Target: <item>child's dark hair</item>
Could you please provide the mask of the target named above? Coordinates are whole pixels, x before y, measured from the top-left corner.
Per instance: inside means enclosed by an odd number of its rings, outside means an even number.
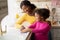
[[[30,1],[26,0],[25,0],[20,3],[20,7],[21,9],[23,5],[30,6],[31,5]]]
[[[49,9],[43,8],[39,8],[41,9],[37,9],[33,12],[36,13],[43,17],[44,19],[44,20],[48,18],[50,16],[50,12]]]

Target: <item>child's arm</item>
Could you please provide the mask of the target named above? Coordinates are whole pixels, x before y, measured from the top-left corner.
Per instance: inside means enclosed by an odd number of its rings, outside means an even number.
[[[44,32],[45,33],[49,31],[50,29],[50,28],[49,24],[48,24],[41,26],[41,27],[36,29],[32,28],[33,26],[31,24],[31,27],[26,29],[22,30],[22,32],[30,32],[39,33],[40,31],[40,33]]]
[[[37,33],[41,32],[39,33],[45,33],[49,31],[51,26],[49,24],[45,24],[39,28],[35,29],[32,29],[32,32]]]
[[[28,32],[32,32],[32,29],[28,28],[26,29],[21,30],[21,32],[25,33]]]
[[[30,26],[28,26],[30,27],[22,30],[20,31],[22,32],[32,32],[32,28],[33,30],[36,26],[36,22]]]

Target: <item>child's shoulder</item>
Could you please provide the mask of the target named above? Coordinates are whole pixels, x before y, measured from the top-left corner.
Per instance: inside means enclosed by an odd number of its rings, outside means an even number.
[[[46,21],[50,26],[51,26],[51,21]]]

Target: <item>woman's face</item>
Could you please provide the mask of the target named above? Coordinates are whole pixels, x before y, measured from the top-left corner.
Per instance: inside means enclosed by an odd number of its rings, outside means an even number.
[[[28,13],[29,13],[31,8],[28,6],[23,5],[22,8],[23,12]]]
[[[37,21],[40,21],[42,17],[38,14],[36,13],[35,12],[35,17]]]

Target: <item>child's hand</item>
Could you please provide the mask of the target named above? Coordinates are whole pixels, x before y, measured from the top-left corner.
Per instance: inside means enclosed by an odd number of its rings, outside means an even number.
[[[24,29],[20,31],[23,33],[26,33],[27,31],[28,30]]]
[[[24,25],[23,27],[22,25],[21,27],[20,31],[21,30],[25,29]]]
[[[22,33],[31,32],[32,32],[32,29],[28,28],[21,30]]]

